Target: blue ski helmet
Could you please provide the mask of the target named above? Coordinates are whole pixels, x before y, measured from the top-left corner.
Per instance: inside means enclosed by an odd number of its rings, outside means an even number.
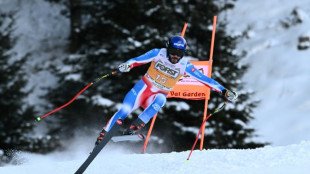
[[[174,64],[179,62],[180,59],[185,55],[186,45],[186,41],[183,37],[179,36],[172,36],[168,41],[166,45],[167,47],[167,57],[168,57],[170,62]],[[175,55],[178,57],[173,56],[172,58],[170,55]]]
[[[175,36],[171,37],[168,41],[166,46],[168,47],[166,48],[174,48],[182,50],[184,50],[185,52],[186,48],[186,41],[183,37],[179,36]]]

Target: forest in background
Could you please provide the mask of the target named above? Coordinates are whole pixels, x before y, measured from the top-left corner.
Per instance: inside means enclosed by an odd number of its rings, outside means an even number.
[[[109,118],[116,112],[125,95],[147,70],[147,65],[135,68],[131,72],[110,77],[95,85],[83,93],[75,102],[44,120],[44,134],[39,136],[36,132],[41,125],[32,121],[39,115],[43,114],[60,106],[72,99],[82,88],[95,79],[116,69],[119,64],[129,59],[140,55],[151,49],[164,47],[167,40],[171,36],[180,34],[184,23],[189,23],[185,36],[188,46],[187,56],[193,57],[199,60],[208,60],[210,48],[213,16],[225,15],[225,11],[234,7],[234,1],[227,1],[223,4],[216,1],[183,1],[179,0],[169,1],[151,1],[145,2],[140,0],[126,1],[119,0],[111,2],[103,0],[50,0],[43,3],[61,7],[58,15],[66,19],[69,35],[59,48],[51,48],[40,51],[52,53],[61,49],[63,53],[61,57],[51,56],[49,60],[44,60],[44,66],[38,65],[31,72],[27,66],[31,60],[43,59],[30,51],[20,57],[13,49],[19,38],[12,33],[18,27],[16,22],[20,16],[19,11],[37,1],[22,2],[13,0],[17,8],[0,11],[0,82],[0,107],[1,113],[0,136],[1,162],[10,162],[13,153],[20,150],[41,153],[46,153],[63,149],[70,145],[70,139],[78,137],[80,132],[87,133],[96,137]],[[264,146],[264,144],[254,142],[250,139],[255,135],[254,129],[246,126],[253,118],[252,112],[259,102],[251,100],[251,92],[244,89],[241,79],[248,67],[238,64],[243,55],[239,55],[234,52],[238,38],[232,36],[225,32],[226,20],[217,23],[214,51],[213,73],[211,77],[227,88],[239,92],[239,100],[235,103],[229,104],[225,110],[208,120],[206,124],[206,131],[204,148],[252,148]],[[175,99],[169,99],[166,106],[159,113],[152,135],[158,137],[159,141],[152,142],[154,147],[164,144],[167,148],[159,152],[181,151],[190,149],[197,132],[190,131],[193,127],[198,130],[202,120],[204,101],[195,101]],[[26,85],[37,85],[26,77],[30,73],[44,72],[55,75],[55,82],[44,90],[45,94],[35,94],[35,90],[25,90]],[[212,111],[224,101],[223,97],[215,92],[211,92],[208,110]],[[126,118],[125,125],[127,126],[143,111],[139,109]],[[28,95],[38,95],[46,103],[34,103],[30,101]],[[189,109],[177,109],[177,106],[185,102]],[[33,45],[44,45],[47,43],[37,43]],[[144,131],[149,130],[147,125]]]

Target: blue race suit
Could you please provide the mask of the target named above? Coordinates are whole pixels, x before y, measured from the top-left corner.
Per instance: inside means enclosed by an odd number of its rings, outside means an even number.
[[[181,76],[188,75],[198,80],[206,85],[213,90],[221,93],[225,88],[214,80],[204,75],[198,70],[189,62],[183,57],[178,63],[174,64],[170,62],[168,57],[166,47],[161,49],[153,49],[142,55],[131,59],[126,62],[132,68],[151,62],[151,64],[148,70],[141,80],[127,93],[123,101],[122,107],[112,117],[104,128],[107,131],[109,131],[118,118],[124,120],[129,114],[140,106],[144,108],[144,111],[138,116],[145,124],[163,107],[166,102],[166,97],[169,92],[178,81]]]

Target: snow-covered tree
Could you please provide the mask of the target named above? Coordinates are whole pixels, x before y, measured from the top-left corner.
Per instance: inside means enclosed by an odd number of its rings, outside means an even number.
[[[207,60],[210,48],[213,16],[218,15],[228,9],[233,7],[233,3],[217,4],[212,1],[184,1],[180,0],[168,1],[140,1],[136,0],[128,1],[117,0],[113,1],[105,1],[89,0],[87,1],[72,1],[68,6],[71,22],[71,55],[64,63],[69,67],[56,69],[60,78],[58,88],[50,92],[48,98],[55,107],[65,103],[91,81],[102,75],[115,70],[119,64],[148,51],[153,48],[165,47],[165,43],[171,35],[179,35],[185,22],[189,24],[185,37],[188,43],[188,56],[199,57],[199,60]],[[254,134],[254,130],[247,127],[247,123],[252,119],[252,109],[258,104],[248,99],[250,94],[242,89],[241,77],[246,70],[246,66],[239,67],[237,62],[241,59],[241,55],[235,55],[234,50],[236,39],[229,36],[225,31],[225,24],[219,20],[216,36],[214,52],[213,77],[229,89],[236,90],[241,94],[237,103],[229,105],[228,109],[213,117],[207,122],[207,128],[206,137],[205,148],[246,148],[263,146],[263,144],[252,142],[251,138]],[[62,130],[66,129],[67,135],[73,136],[75,128],[82,129],[101,128],[116,110],[115,104],[103,105],[102,99],[108,99],[119,104],[127,92],[131,89],[135,82],[142,77],[149,66],[145,65],[134,69],[130,73],[118,75],[105,79],[86,91],[81,98],[69,107],[59,112],[58,116]],[[169,150],[177,151],[189,149],[197,133],[184,128],[199,127],[202,120],[204,101],[186,101],[190,107],[190,111],[179,111],[172,107],[165,107],[158,116],[153,135],[164,138]],[[214,92],[211,97],[209,111],[213,110],[219,104],[224,101],[222,97]],[[126,126],[135,118],[141,110],[137,110],[125,122]],[[168,102],[175,101],[169,98]]]
[[[12,49],[15,40],[11,35],[14,23],[14,14],[10,13],[1,13],[0,16],[0,89],[0,112],[1,110],[0,119],[0,166],[2,162],[10,162],[16,152],[20,150],[36,152],[46,152],[52,150],[57,143],[53,145],[49,137],[32,137],[33,132],[35,113],[33,107],[28,105],[26,99],[29,92],[24,90],[27,83],[26,77],[22,67],[26,59],[16,60],[14,51]]]

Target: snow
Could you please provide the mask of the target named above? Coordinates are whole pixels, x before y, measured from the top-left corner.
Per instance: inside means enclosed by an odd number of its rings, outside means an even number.
[[[247,51],[247,54],[242,63],[251,65],[248,71],[242,80],[246,84],[245,88],[255,91],[254,99],[262,100],[260,104],[254,111],[255,118],[250,124],[250,126],[256,128],[256,133],[260,136],[255,139],[262,142],[269,142],[275,145],[287,145],[297,143],[303,140],[310,140],[310,127],[309,122],[310,104],[309,92],[310,80],[310,61],[309,56],[310,50],[308,45],[310,41],[308,40],[310,31],[310,8],[308,0],[290,1],[291,0],[260,1],[238,0],[234,9],[228,12],[226,16],[229,23],[227,31],[239,35],[245,34],[245,38],[237,45],[237,52]],[[303,47],[303,50],[299,50],[298,47]],[[305,39],[299,40],[300,37]]]
[[[27,78],[29,79],[29,83],[25,90],[31,89],[35,91],[29,95],[28,102],[32,105],[38,106],[38,103],[44,103],[40,97],[46,93],[42,88],[47,87],[53,87],[57,80],[53,74],[49,72],[50,66],[61,67],[62,63],[62,58],[66,56],[65,52],[70,32],[70,24],[68,18],[60,14],[65,7],[55,3],[50,3],[43,0],[29,0],[25,1],[15,0],[1,0],[0,10],[11,12],[15,12],[14,17],[15,21],[14,30],[12,37],[17,39],[16,43],[11,51],[15,55],[14,58],[18,60],[23,59],[28,59],[24,68],[27,73]],[[42,71],[37,71],[42,68],[46,70]]]
[[[108,106],[108,107],[113,105],[116,103],[106,98],[104,98],[100,95],[94,95],[93,97],[92,95],[92,100],[94,103],[95,104],[104,106]]]
[[[190,106],[185,102],[182,102],[168,101],[165,105],[166,108],[175,107],[175,110],[178,111],[184,110],[186,111],[190,110]]]
[[[231,150],[222,149],[204,150],[194,150],[188,162],[187,160],[190,151],[155,154],[131,154],[125,147],[121,148],[113,148],[114,150],[109,149],[109,151],[105,149],[98,155],[84,173],[87,174],[99,174],[103,173],[116,174],[129,174],[133,173],[142,174],[199,174],[204,173],[229,174],[260,174],[264,173],[269,174],[304,174],[310,172],[310,141],[304,141],[300,143],[286,146],[279,146],[275,147],[269,146],[263,148],[259,148],[251,150],[243,150],[239,149]],[[12,166],[0,167],[0,173],[11,174],[37,174],[41,173],[50,174],[63,174],[74,173],[84,161],[88,154],[86,151],[82,155],[80,151],[75,151],[75,155],[80,154],[80,157],[73,156],[69,157],[62,153],[54,154],[54,159],[49,159],[44,156],[29,154],[24,156],[29,158],[26,164],[19,166]]]

